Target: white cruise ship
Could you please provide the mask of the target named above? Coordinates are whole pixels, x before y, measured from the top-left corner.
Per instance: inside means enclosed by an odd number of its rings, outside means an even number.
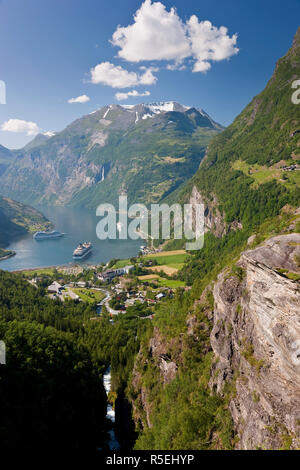
[[[58,231],[42,231],[40,232],[36,232],[33,237],[34,237],[35,240],[45,240],[55,238],[59,238],[64,236],[65,234]]]
[[[73,253],[73,259],[82,259],[84,258],[91,252],[92,248],[92,244],[89,242],[83,242],[85,243],[80,243]]]

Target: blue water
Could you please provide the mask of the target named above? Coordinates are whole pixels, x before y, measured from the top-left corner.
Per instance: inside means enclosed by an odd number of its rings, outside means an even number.
[[[67,234],[63,237],[58,239],[39,241],[34,240],[31,233],[10,244],[8,248],[17,252],[16,256],[0,262],[0,269],[11,271],[39,267],[53,266],[75,264],[72,255],[74,250],[80,242],[89,241],[93,243],[93,249],[91,255],[87,258],[81,261],[76,260],[76,264],[93,265],[108,261],[113,258],[129,258],[137,255],[140,247],[144,243],[140,240],[99,240],[96,235],[96,226],[101,218],[95,216],[95,212],[91,212],[84,209],[76,209],[68,207],[54,207],[39,208],[46,217],[54,223],[55,229]]]

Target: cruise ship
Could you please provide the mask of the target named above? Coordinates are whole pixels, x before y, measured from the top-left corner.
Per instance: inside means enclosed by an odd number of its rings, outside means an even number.
[[[83,242],[85,243],[80,243],[73,253],[73,259],[82,259],[86,257],[92,250],[92,244],[89,242]]]
[[[40,232],[36,232],[33,237],[34,237],[35,240],[45,240],[55,238],[59,238],[64,236],[65,234],[58,231],[42,231]]]

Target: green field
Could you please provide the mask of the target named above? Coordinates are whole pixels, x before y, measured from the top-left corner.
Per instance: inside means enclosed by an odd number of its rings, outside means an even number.
[[[180,269],[181,269],[183,265],[185,260],[189,257],[189,253],[183,253],[181,252],[177,254],[172,254],[168,255],[167,252],[157,254],[147,255],[146,258],[150,259],[154,259],[157,261],[158,265],[165,265],[173,268]],[[169,253],[173,253],[175,252],[171,252]]]
[[[167,287],[172,288],[185,287],[186,283],[184,281],[178,280],[167,279],[154,274],[152,275],[148,274],[150,275],[142,276],[138,277],[140,281],[145,282],[152,282],[156,283],[159,287]]]
[[[121,259],[119,260],[114,264],[112,269],[122,268],[126,266],[131,264],[130,259]]]
[[[274,179],[290,189],[292,189],[296,186],[300,186],[300,171],[284,171],[274,166],[267,167],[256,164],[251,165],[246,162],[241,160],[238,160],[233,163],[232,168],[236,170],[242,171],[244,174],[252,178],[254,181],[252,185],[256,187]],[[285,164],[289,165],[296,162],[292,160],[288,160]]]
[[[91,303],[93,304],[96,302],[100,302],[105,296],[105,294],[101,291],[96,290],[92,289],[78,288],[72,288],[72,291],[76,294],[85,302]]]
[[[22,274],[27,277],[31,276],[32,277],[45,275],[52,276],[54,273],[54,268],[38,268],[40,269],[36,269],[20,271],[18,273]]]
[[[180,280],[171,280],[160,277],[159,278],[157,281],[157,284],[161,287],[167,287],[175,289],[175,288],[184,287],[186,286],[185,282]]]

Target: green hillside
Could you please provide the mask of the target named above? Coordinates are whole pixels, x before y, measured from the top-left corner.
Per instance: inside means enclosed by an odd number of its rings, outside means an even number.
[[[52,224],[38,211],[31,207],[7,198],[0,196],[0,258],[6,256],[11,253],[2,249],[5,247],[13,240],[29,232],[34,232],[38,230],[51,228]]]
[[[291,86],[296,77],[300,77],[300,28],[295,37],[293,45],[285,57],[278,61],[273,75],[263,92],[256,96],[228,128],[218,136],[210,143],[206,157],[199,170],[185,189],[187,193],[194,184],[204,194],[209,197],[212,191],[217,197],[220,207],[225,213],[227,222],[236,220],[242,223],[245,228],[260,223],[267,217],[277,214],[280,208],[289,203],[293,205],[298,204],[300,199],[299,171],[286,171],[281,168],[294,164],[300,166],[300,106],[292,103],[291,98],[293,91]]]
[[[229,233],[221,239],[216,236],[214,230],[207,234],[204,249],[196,255],[198,259],[185,268],[184,279],[198,276],[202,277],[221,263],[236,249],[240,250],[251,234],[259,230],[258,227],[267,220],[278,216],[282,208],[287,205],[296,207],[300,204],[300,106],[293,104],[291,98],[293,91],[292,84],[296,77],[300,75],[300,28],[294,39],[293,45],[286,55],[278,61],[274,72],[265,89],[251,101],[232,124],[210,142],[206,155],[201,164],[199,169],[193,177],[166,200],[170,202],[180,201],[187,203],[194,187],[199,191],[214,219],[217,210],[225,226],[239,226],[238,230],[228,229]],[[173,243],[169,243],[169,248],[179,247]]]

